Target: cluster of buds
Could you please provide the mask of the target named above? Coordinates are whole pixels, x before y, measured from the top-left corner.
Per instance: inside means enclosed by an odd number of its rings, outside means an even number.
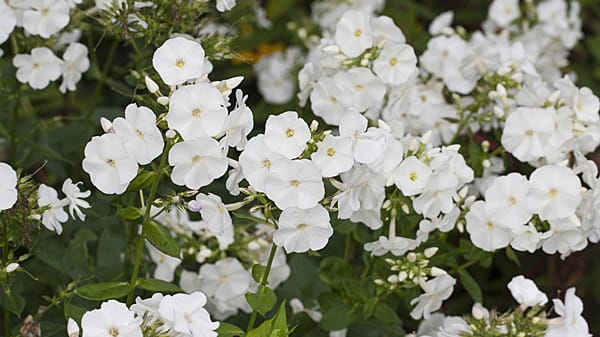
[[[429,247],[422,252],[410,252],[404,256],[396,259],[387,258],[385,261],[389,266],[392,273],[385,279],[377,279],[373,282],[378,286],[383,287],[392,291],[397,288],[411,288],[419,286],[421,281],[425,281],[430,277],[435,277],[440,275],[447,274],[444,270],[435,266],[429,266],[430,258],[434,256],[438,251],[438,247]]]

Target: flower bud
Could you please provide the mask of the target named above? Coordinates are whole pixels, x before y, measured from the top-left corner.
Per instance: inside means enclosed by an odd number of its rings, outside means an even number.
[[[177,135],[175,131],[171,129],[170,129],[166,131],[165,135],[168,139],[172,139],[176,137]]]
[[[112,133],[114,132],[112,122],[106,118],[105,117],[101,117],[100,119],[100,123],[102,128],[104,132],[108,133]]]
[[[430,258],[436,254],[438,250],[438,247],[432,247],[425,249],[424,253],[427,258]]]
[[[6,272],[9,273],[14,272],[20,265],[17,263],[14,262],[9,264],[6,267]]]
[[[169,104],[169,97],[163,96],[157,98],[157,102],[162,105],[165,106]]]
[[[154,94],[159,91],[159,87],[158,84],[149,77],[147,76],[145,76],[144,81],[145,79],[145,84],[147,88],[150,93]]]

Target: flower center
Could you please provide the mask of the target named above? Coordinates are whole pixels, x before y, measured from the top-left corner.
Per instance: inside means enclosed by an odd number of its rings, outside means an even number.
[[[516,204],[517,202],[515,197],[513,196],[511,196],[508,200],[510,206],[512,206]]]
[[[493,230],[494,226],[492,222],[487,222],[487,226],[490,231]]]
[[[356,91],[358,92],[363,90],[363,86],[359,84],[355,85],[355,91]]]
[[[290,185],[294,187],[297,187],[299,185],[299,181],[295,179],[294,179],[290,181]]]
[[[534,131],[530,130],[528,130],[525,132],[526,136],[531,137],[534,135]]]
[[[201,161],[201,157],[197,155],[193,157],[192,160],[193,163],[199,163]]]
[[[295,131],[293,129],[289,128],[286,131],[286,136],[289,138],[293,137],[295,133]]]
[[[266,169],[270,169],[271,165],[271,162],[267,159],[266,158],[263,162],[263,167],[268,168]]]
[[[358,29],[354,32],[355,37],[360,37],[362,34],[362,30]]]
[[[548,192],[548,196],[549,195],[551,199],[555,199],[558,195],[558,191],[556,189],[552,189]]]
[[[143,133],[139,130],[136,130],[137,136],[139,139],[143,139],[144,137]]]
[[[116,165],[115,161],[111,159],[109,159],[108,161],[107,159],[107,163],[110,167],[114,168]]]
[[[41,66],[37,63],[33,63],[32,66],[32,68],[37,69]]]
[[[331,96],[330,99],[330,100],[333,104],[337,104],[337,99],[335,97]]]
[[[119,332],[117,328],[111,327],[109,330],[109,335],[113,337],[115,337],[119,335]]]
[[[194,108],[192,112],[192,116],[195,118],[199,118],[201,114],[202,110],[198,108]]]
[[[184,60],[180,59],[177,59],[176,63],[176,67],[181,68],[185,65],[185,64]]]
[[[48,16],[49,12],[49,9],[47,8],[42,8],[40,11],[40,15],[43,16]]]
[[[412,181],[416,181],[418,177],[418,174],[415,172],[411,172],[409,175],[409,179]]]
[[[305,227],[306,229],[306,224],[302,223],[297,225],[297,229],[300,231],[304,231]]]
[[[327,155],[330,157],[334,156],[335,152],[335,149],[332,147],[331,147],[327,149]]]
[[[391,58],[389,61],[390,66],[392,66],[392,67],[396,65],[397,63],[397,59],[395,58]]]

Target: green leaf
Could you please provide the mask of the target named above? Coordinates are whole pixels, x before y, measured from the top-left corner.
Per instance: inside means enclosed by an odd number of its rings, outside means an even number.
[[[373,297],[366,301],[366,302],[363,308],[363,314],[366,318],[370,318],[374,314],[377,304],[379,300],[377,297]]]
[[[401,322],[401,321],[398,315],[394,309],[393,309],[388,305],[382,302],[379,302],[376,307],[374,313],[374,317],[383,322],[388,323],[396,324]]]
[[[19,294],[9,289],[4,289],[2,299],[2,303],[3,307],[14,314],[18,317],[20,316],[24,308],[25,304],[25,299]]]
[[[521,267],[521,265],[518,257],[513,249],[509,246],[507,247],[506,248],[506,255],[510,261],[514,262],[514,263],[520,267]]]
[[[365,301],[369,299],[369,296],[366,285],[359,281],[352,279],[347,278],[343,280],[343,286],[346,293],[352,299]]]
[[[276,304],[277,298],[273,290],[263,285],[259,285],[259,287],[256,293],[246,293],[245,297],[247,301],[251,308],[260,314],[264,317],[266,313],[270,311],[274,306]]]
[[[146,237],[155,247],[164,253],[173,257],[180,258],[180,247],[178,242],[172,237],[170,233],[165,227],[154,221],[149,221],[146,225],[145,231]]]
[[[248,331],[247,337],[284,337],[289,336],[290,332],[287,325],[287,320],[285,308],[285,301],[283,301],[280,306],[278,310],[272,318],[264,321],[263,323],[256,328]]]
[[[340,330],[345,328],[349,326],[356,318],[350,306],[346,304],[340,304],[335,306],[324,312],[323,316],[319,324],[321,328],[327,331],[331,331]]]
[[[153,175],[156,174],[152,171],[141,171],[133,180],[127,187],[127,191],[138,191],[147,187],[151,185]]]
[[[90,230],[85,228],[82,228],[77,231],[74,238],[70,240],[62,259],[63,268],[67,275],[73,280],[79,279],[80,277],[92,274],[95,266],[93,259],[89,253],[88,246],[88,242],[97,240],[96,234]]]
[[[468,272],[465,268],[458,271],[459,277],[462,284],[465,289],[476,303],[482,303],[482,293],[480,288],[478,284],[472,276]]]
[[[135,207],[125,207],[127,208],[122,208],[118,209],[116,215],[122,219],[132,221],[138,219],[142,217],[142,213],[139,208]]]
[[[140,279],[138,282],[138,286],[143,289],[154,292],[172,293],[183,292],[179,287],[172,283],[157,279]]]
[[[242,329],[232,324],[231,324],[224,322],[220,322],[218,329],[215,331],[218,333],[218,337],[242,337],[246,334],[245,333]]]
[[[261,283],[266,267],[262,265],[258,264],[254,264],[252,267],[252,276],[254,280],[258,283]]]
[[[101,301],[109,299],[114,299],[121,298],[127,295],[132,290],[128,282],[106,282],[102,283],[91,284],[85,285],[78,288],[77,293],[80,297],[90,300]]]

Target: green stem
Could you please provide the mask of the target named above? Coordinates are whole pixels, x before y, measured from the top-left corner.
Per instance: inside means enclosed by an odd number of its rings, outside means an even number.
[[[352,239],[352,233],[348,233],[346,236],[345,240],[344,259],[345,260],[349,262],[350,258],[351,249]]]
[[[172,143],[169,141],[161,157],[158,172],[154,178],[148,197],[142,224],[142,229],[135,246],[135,258],[133,270],[130,281],[131,290],[127,298],[127,302],[128,306],[132,304],[136,284],[140,267],[145,238],[145,231],[147,224],[151,219],[150,214],[151,209],[162,174],[167,162],[168,153]]]
[[[277,249],[277,247],[275,243],[273,243],[271,249],[268,259],[267,265],[264,272],[261,280],[260,285],[265,286],[267,286],[268,282],[268,278]],[[253,310],[248,323],[247,331],[249,331],[254,328],[254,325],[257,317],[257,313],[256,310]]]
[[[117,48],[119,44],[119,40],[115,39],[111,46],[102,71],[100,78],[99,78],[92,97],[89,109],[87,112],[86,119],[88,119],[92,117],[96,106],[100,98],[101,93],[109,71],[112,65]]]

